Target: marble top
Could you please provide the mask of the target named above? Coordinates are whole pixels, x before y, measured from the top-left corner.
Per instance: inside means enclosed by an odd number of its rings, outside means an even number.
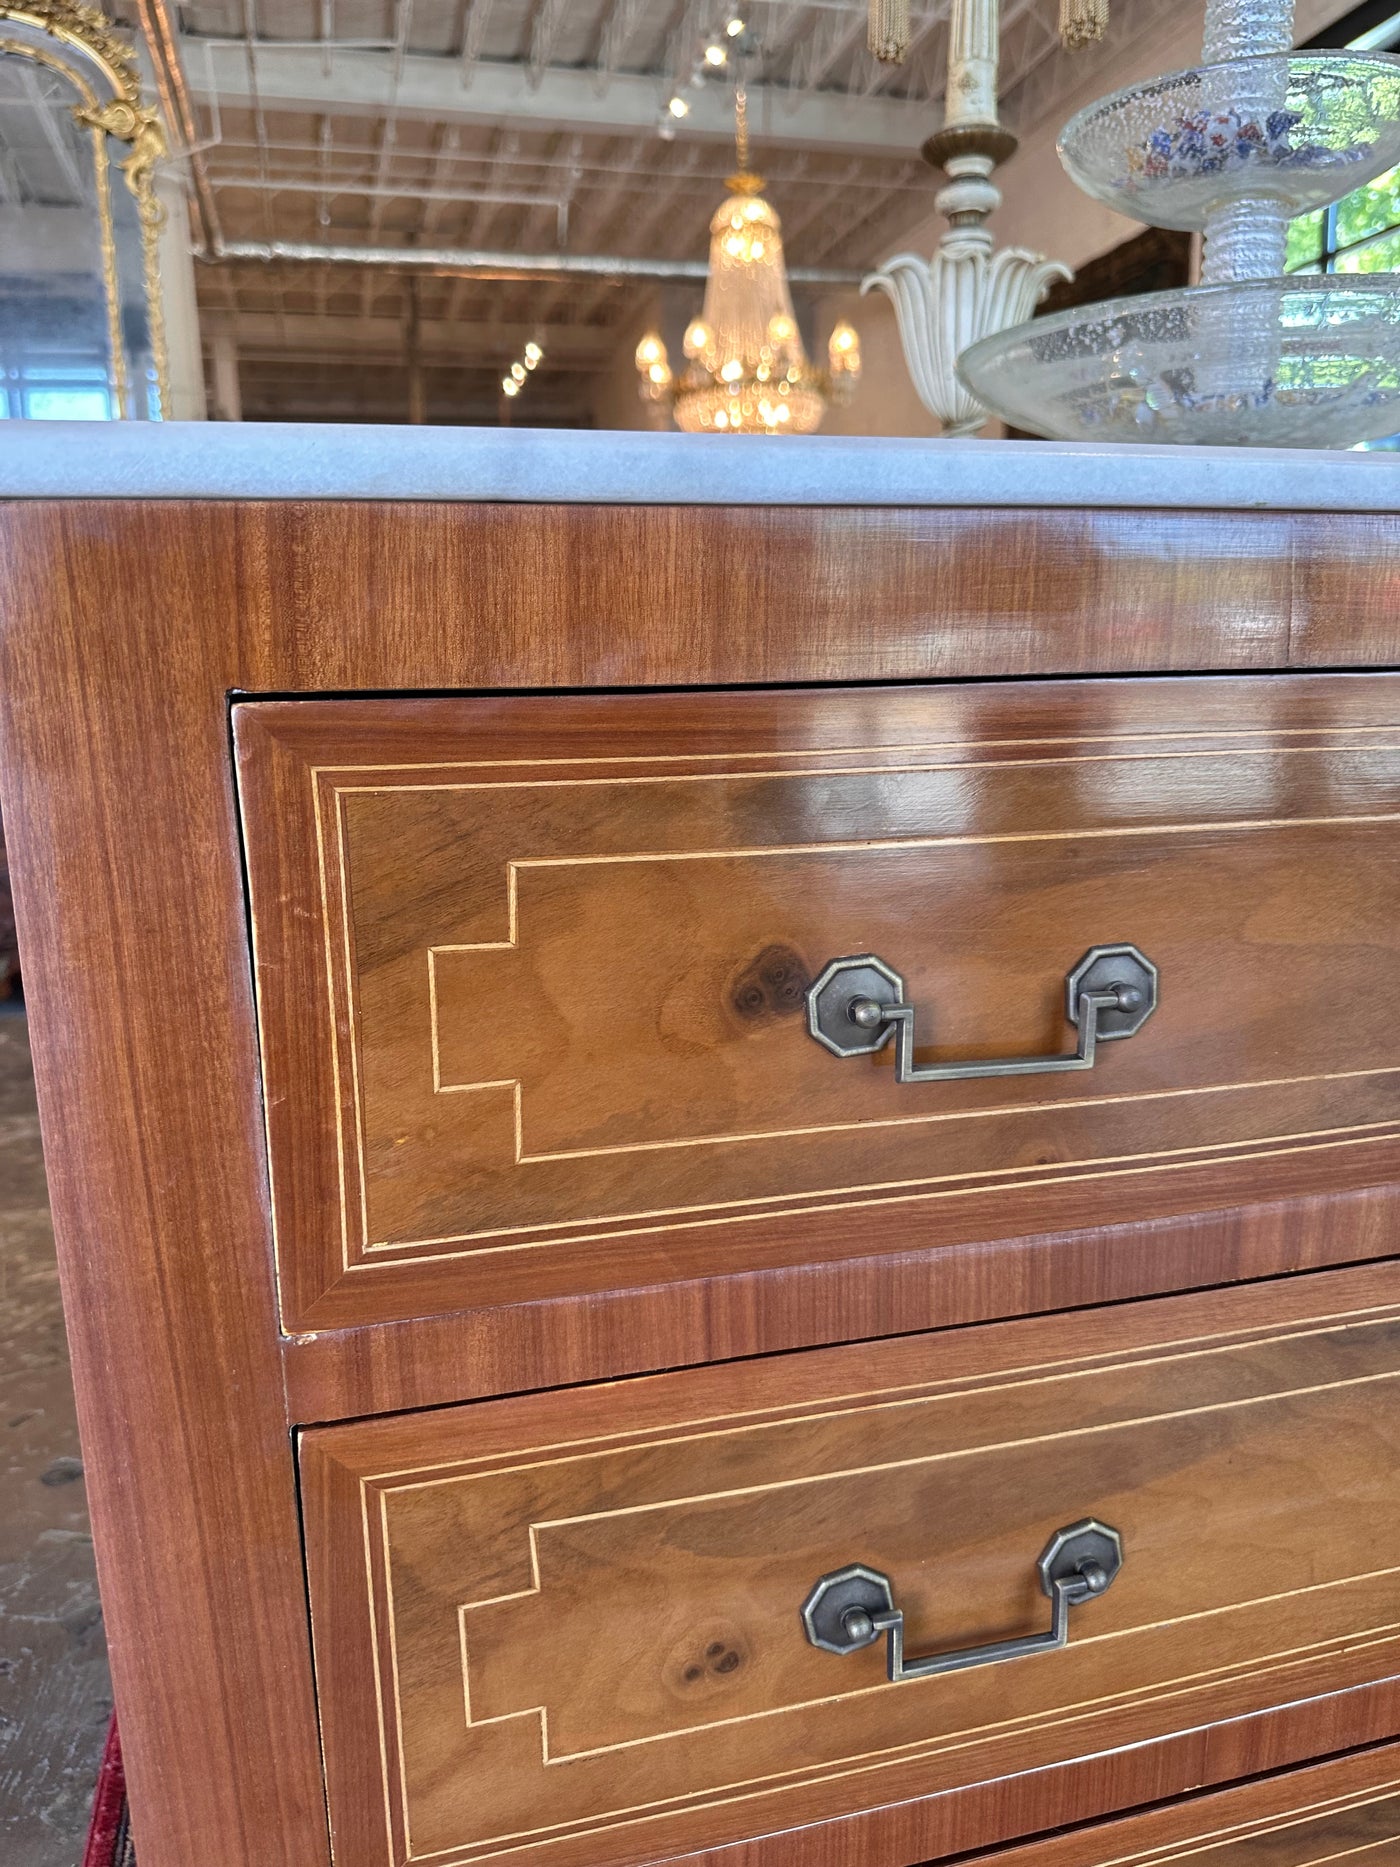
[[[680,434],[302,424],[5,422],[0,429],[0,498],[158,498],[485,501],[568,503],[1261,509],[1400,513],[1400,453],[822,437],[737,439]]]

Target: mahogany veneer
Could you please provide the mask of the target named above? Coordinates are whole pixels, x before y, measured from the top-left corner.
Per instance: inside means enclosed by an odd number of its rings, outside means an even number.
[[[1195,1867],[1327,1867],[1359,1856],[1373,1867],[1388,1867],[1400,1857],[1400,1746],[1385,1745],[1328,1763],[1264,1779],[1226,1791],[1184,1799],[1172,1805],[986,1856],[985,1867],[1172,1867],[1189,1862]]]
[[[528,1857],[574,1867],[626,1867],[709,1844],[1014,1777],[1021,1829],[1045,1826],[1044,1781],[1064,1762],[1341,1693],[1400,1671],[1400,1276],[1392,1265],[1240,1290],[847,1348],[308,1432],[302,1441],[313,1612],[336,1854],[345,1867],[384,1867],[421,1856],[447,1867]],[[834,1656],[807,1641],[798,1612],[816,1580],[857,1560],[892,1577],[912,1651],[954,1649],[1041,1630],[1049,1619],[1034,1563],[1056,1530],[1087,1517],[1121,1533],[1124,1566],[1105,1595],[1074,1610],[1067,1649],[889,1687],[878,1646]]]
[[[853,1241],[898,1252],[964,1240],[972,1199],[1006,1238],[1039,1226],[1047,1185],[1080,1184],[1090,1222],[1112,1223],[1131,1174],[1146,1218],[1171,1209],[1174,1176],[1195,1169],[1194,1202],[1230,1208],[1294,1165],[1296,1188],[1365,1186],[1380,1142],[1400,1134],[1400,679],[1377,675],[514,699],[263,702],[234,708],[267,1078],[275,1221],[286,1327],[316,1330],[850,1257]],[[1126,940],[1141,948],[1162,975],[1162,1003],[1133,1040],[1101,1044],[1093,1072],[897,1086],[890,1054],[837,1060],[809,1037],[804,994],[831,958],[869,950],[898,967],[936,1057],[1038,1056],[1066,1049],[1065,974],[1093,947]]]
[[[827,1354],[958,1363],[980,1332],[750,1364],[741,1358],[1023,1314],[1027,1329],[1078,1341],[1065,1309],[1196,1288],[1221,1334],[1268,1302],[1302,1315],[1346,1278],[1364,1306],[1396,1302],[1388,1263],[1252,1293],[1232,1282],[1392,1255],[1398,1215],[1389,1107],[1394,769],[1347,734],[1389,722],[1387,678],[1278,680],[1286,672],[1400,665],[1400,533],[1395,520],[1326,514],[657,509],[386,504],[36,503],[0,511],[0,777],[106,1611],[142,1867],[314,1867],[330,1855],[293,1438],[308,1429],[309,1526],[325,1667],[327,1762],[339,1811],[373,1704],[371,1666],[355,1670],[364,1550],[333,1473],[332,1449],[395,1440],[460,1459],[459,1419],[494,1420],[500,1448],[610,1403],[608,1395],[501,1396],[670,1368],[652,1394],[731,1385],[730,1412],[771,1379],[777,1406],[827,1404]],[[856,744],[878,746],[890,705],[869,684],[1189,674],[1149,690],[904,696],[897,704],[992,717],[1060,706],[1091,736],[1093,707],[1163,708],[1174,734],[1221,674],[1259,676],[1220,731],[1306,703],[1315,752],[1261,760],[1280,827],[1237,832],[1211,883],[1219,937],[1268,954],[1215,1008],[1230,1056],[1203,1050],[1184,995],[1109,1060],[1123,1080],[1168,1058],[1193,1094],[1285,1053],[1296,1107],[1203,1134],[1201,1163],[1166,1174],[1139,1157],[1116,1179],[1053,1170],[1013,1189],[997,1149],[961,1163],[994,1183],[958,1196],[958,1224],[899,1236],[805,1210],[755,1255],[607,1244],[587,1268],[554,1251],[552,1281],[437,1284],[411,1263],[354,1298],[325,1278],[326,1209],[315,1200],[275,1237],[230,710],[314,699],[305,719],[422,718],[484,696],[496,721],[583,716],[731,723],[786,707],[817,723],[824,696],[698,699],[695,689],[825,687],[833,722],[862,716]],[[1334,1622],[1299,1621],[1305,1688],[1286,1703],[1250,1671],[1262,1648],[1241,1633],[1244,1673],[1190,1729],[1161,1706],[1119,1714],[1142,1742],[1104,1750],[1087,1735],[1017,1780],[971,1761],[961,1778],[901,1779],[900,1801],[814,1788],[821,1821],[795,1830],[695,1813],[667,1844],[712,1867],[888,1867],[990,1846],[1396,1736],[1400,1691],[1386,1656],[1390,1603],[1352,1613],[1371,1570],[1349,1541],[1390,1416],[1350,1405],[1383,1375],[1370,1324],[1342,1337],[1312,1400],[1304,1351],[1281,1351],[1234,1477],[1194,1435],[1142,1471],[1179,1501],[1192,1487],[1244,1543],[1267,1495],[1253,1451],[1279,1473],[1260,1564],[1306,1567]],[[288,1034],[262,947],[274,1182],[281,1221],[285,1128],[296,1131],[293,1173],[320,1187],[327,1104],[316,1077],[287,1078]],[[771,1020],[737,1048],[776,1084],[876,1119],[896,1093],[875,1066],[767,1048]],[[315,897],[299,845],[309,793],[264,817],[253,778],[246,825],[258,920]],[[1097,867],[1081,841],[1079,900],[1032,866],[1037,918],[1077,935],[1096,888],[1155,890],[1161,932],[1185,941],[1192,877]],[[956,1042],[1049,1040],[1054,981],[1077,956],[1025,921],[1035,972],[1006,1002],[984,995]],[[980,1604],[957,1527],[941,1530],[969,1618],[1020,1625],[1011,1567],[1033,1512],[991,1483],[980,1494],[1003,1514]],[[671,1059],[651,1048],[666,1105],[639,1112],[620,1080],[572,1077],[548,1112],[556,1130],[645,1117],[673,1135]],[[435,1639],[451,1566],[429,1523],[421,1542],[427,1638],[419,1684],[436,1692],[461,1655]],[[1296,1536],[1296,1478],[1338,1499],[1337,1539],[1308,1554]],[[417,1238],[424,1180],[397,1207],[383,1181],[368,1243]],[[1122,773],[1107,796],[1058,792],[1063,821],[1102,828],[1131,796]],[[1046,1102],[1044,1147],[1083,1167],[1093,1136]],[[584,1179],[532,1216],[572,1224],[605,1208]],[[873,1686],[879,1719],[915,1720],[921,1686]],[[1211,810],[1159,759],[1176,821],[1201,824]],[[974,781],[971,825],[995,820],[1001,767]],[[426,825],[384,820],[385,875]],[[1267,1134],[1352,1130],[1266,1161]],[[806,779],[789,789],[824,844],[825,793]],[[937,941],[921,923],[909,933],[933,1005]],[[435,1191],[463,1236],[479,1218],[451,1179]],[[733,1576],[739,1528],[726,1507],[714,1573]],[[459,1785],[430,1784],[441,1834],[461,1812]],[[1326,969],[1346,981],[1335,1033],[1321,1011]],[[453,986],[458,1049],[473,1047],[465,978]],[[402,903],[422,939],[424,895],[404,862]],[[1299,1408],[1295,1438],[1267,1438],[1270,1407]],[[1389,1550],[1389,1501],[1376,1493],[1368,1530]],[[962,1680],[971,1696],[1021,1676],[1011,1667]],[[428,1406],[454,1410],[400,1421],[334,1422]],[[1095,1481],[1131,1508],[1131,1471]],[[1225,792],[1246,785],[1242,759],[1215,767]],[[1161,1606],[1164,1651],[1189,1586]],[[499,1175],[482,1200],[535,1198]],[[1196,1146],[1174,1105],[1166,1147]],[[1366,1389],[1338,1384],[1350,1342]],[[1375,1075],[1339,1087],[1353,1051]],[[984,893],[988,938],[1010,940]],[[915,1548],[892,1520],[891,1561]],[[1251,870],[1269,838],[1287,859]],[[305,1029],[331,1015],[318,987]],[[972,935],[951,949],[970,978]],[[732,1093],[711,1075],[710,1113]],[[1118,1614],[1117,1592],[1082,1614]]]

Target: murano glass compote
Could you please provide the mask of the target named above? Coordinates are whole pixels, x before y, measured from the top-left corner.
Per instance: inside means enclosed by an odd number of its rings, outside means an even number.
[[[1059,438],[1342,447],[1391,434],[1400,426],[1400,274],[1285,274],[1287,231],[1293,217],[1330,204],[1400,163],[1400,58],[1378,53],[1292,53],[1292,0],[1210,0],[1203,66],[1120,92],[1082,110],[1063,131],[1059,154],[1070,176],[1090,195],[1147,224],[1202,231],[1205,239],[1201,285],[1076,308],[1018,326],[968,349],[958,365],[974,394],[1017,426]]]

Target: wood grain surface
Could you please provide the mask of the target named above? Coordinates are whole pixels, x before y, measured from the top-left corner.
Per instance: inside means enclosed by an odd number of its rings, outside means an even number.
[[[1362,1753],[1212,1794],[1184,1799],[1170,1806],[988,1855],[984,1867],[1174,1867],[1189,1861],[1193,1867],[1325,1867],[1358,1857],[1370,1867],[1388,1867],[1400,1857],[1400,1746],[1382,1745]]]
[[[338,701],[236,707],[286,1326],[297,1331],[771,1267],[886,1239],[891,1251],[961,1239],[968,1196],[995,1194],[1005,1232],[1044,1231],[1040,1195],[1057,1180],[1100,1180],[1094,1219],[1113,1215],[1125,1172],[1159,1182],[1211,1161],[1219,1186],[1267,1193],[1278,1162],[1309,1153],[1326,1183],[1348,1183],[1346,1155],[1396,1133],[1399,1120],[1400,679],[1375,675],[526,699]],[[1162,1003],[1139,1034],[1101,1047],[1092,1073],[897,1085],[892,1054],[836,1059],[807,1032],[806,989],[837,956],[873,951],[897,968],[936,1059],[1043,1056],[1068,1049],[1065,976],[1093,947],[1130,940],[1158,966]]]
[[[610,1867],[1009,1776],[1345,1690],[1400,1671],[1400,1509],[1392,1480],[1400,1439],[1400,1278],[1386,1268],[897,1341],[307,1432],[302,1442],[312,1602],[336,1856],[347,1867],[430,1857],[444,1866],[511,1858]],[[1124,1540],[1124,1570],[1104,1597],[1076,1611],[1064,1651],[890,1686],[879,1648],[832,1656],[807,1642],[797,1612],[819,1576],[859,1561],[891,1576],[913,1654],[1035,1632],[1049,1620],[1034,1564],[1055,1529],[1089,1517],[1114,1525]]]
[[[27,502],[0,510],[0,779],[101,1576],[142,1867],[314,1867],[327,1851],[288,1423],[430,1390],[437,1401],[473,1393],[920,1326],[945,1301],[920,1261],[872,1255],[396,1325],[279,1343],[256,1040],[227,711],[229,697],[856,682],[1400,664],[1397,521],[1336,515],[644,510],[389,504]],[[1294,1210],[1281,1195],[1217,1234],[1186,1203],[1162,1275],[1195,1283],[1385,1248],[1387,1196],[1346,1194],[1335,1225],[1321,1196]],[[1141,1279],[1130,1229],[1087,1234],[1078,1255],[961,1249],[945,1313],[1048,1307]],[[1183,1788],[1201,1767],[1231,1775],[1400,1728],[1383,1687],[1177,1745],[1154,1779]],[[1065,1820],[1137,1799],[1150,1772],[1139,1759],[1063,1775]],[[966,1847],[998,1832],[999,1789],[955,1832]],[[883,1863],[921,1826],[891,1812],[872,1846]]]

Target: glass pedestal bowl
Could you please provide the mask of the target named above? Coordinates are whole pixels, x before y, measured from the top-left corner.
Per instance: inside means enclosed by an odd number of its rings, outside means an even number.
[[[984,405],[1017,427],[1059,439],[1307,447],[1348,446],[1400,431],[1400,274],[1290,276],[1133,297],[1061,312],[986,338],[962,354],[958,368],[969,389]]]
[[[1276,197],[1293,216],[1329,203],[1400,162],[1400,56],[1338,52],[1236,59],[1167,76],[1098,101],[1074,116],[1061,135],[1058,153],[1078,187],[1125,215],[1162,227],[1200,231],[1212,211],[1238,197]]]

